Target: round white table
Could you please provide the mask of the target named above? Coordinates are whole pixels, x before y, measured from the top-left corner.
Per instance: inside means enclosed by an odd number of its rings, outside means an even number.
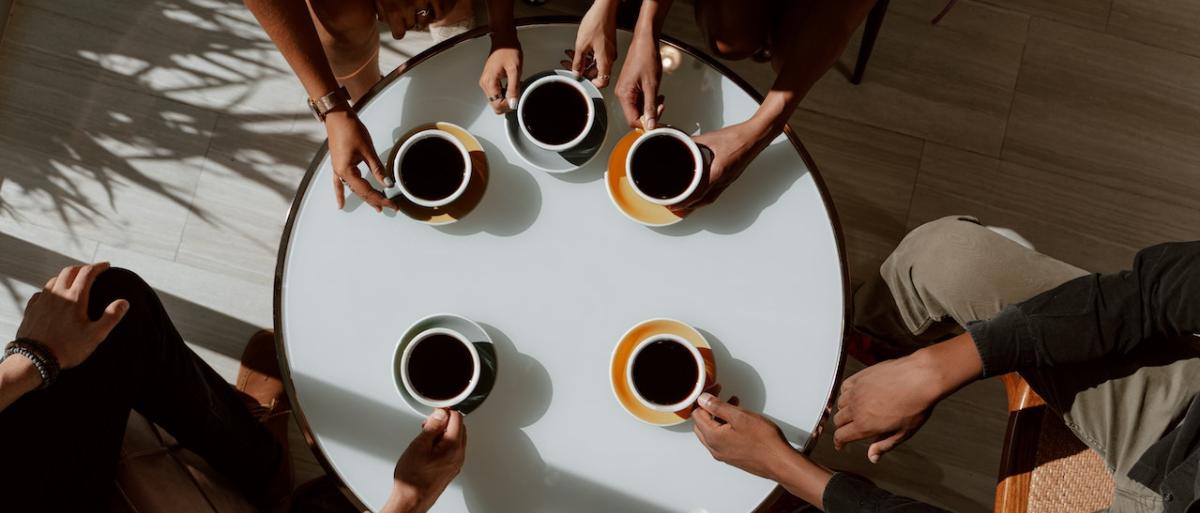
[[[829,401],[843,362],[842,344],[848,287],[832,205],[802,146],[790,131],[773,142],[715,204],[671,227],[652,229],[630,222],[609,203],[603,179],[609,149],[628,129],[608,87],[609,135],[600,156],[574,173],[554,176],[526,165],[506,139],[503,119],[491,112],[476,83],[490,43],[477,31],[418,55],[382,81],[359,110],[377,151],[385,155],[397,137],[416,125],[437,121],[455,122],[478,137],[487,153],[491,176],[484,200],[469,216],[454,224],[434,228],[398,214],[380,215],[353,197],[338,211],[331,193],[331,168],[324,147],[317,155],[294,200],[280,248],[275,291],[276,329],[293,405],[319,459],[362,504],[376,511],[390,494],[393,466],[422,421],[402,400],[393,383],[392,364],[396,342],[409,323],[432,313],[453,312],[480,322],[496,342],[499,376],[490,398],[466,419],[469,436],[466,467],[433,508],[433,512],[747,512],[767,496],[775,484],[713,460],[691,433],[689,423],[667,429],[645,425],[624,412],[609,389],[609,354],[625,330],[650,317],[672,317],[697,326],[713,344],[719,381],[746,406],[775,418],[796,447],[807,447]],[[711,130],[745,119],[757,108],[756,94],[729,70],[681,44],[666,42],[681,49],[682,62],[663,76],[667,123],[689,130]],[[521,25],[525,76],[558,66],[563,50],[574,43],[576,24],[541,19]],[[617,45],[623,57],[631,34],[621,31]]]

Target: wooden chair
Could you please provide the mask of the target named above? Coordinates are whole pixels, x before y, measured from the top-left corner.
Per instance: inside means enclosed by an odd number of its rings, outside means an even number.
[[[1045,403],[1019,375],[1013,373],[1002,377],[1008,400],[1009,417],[1005,437],[994,509],[995,513],[1089,513],[1109,508],[1113,497],[1113,479],[1100,455],[1083,444],[1063,423],[1060,416],[1046,407]]]

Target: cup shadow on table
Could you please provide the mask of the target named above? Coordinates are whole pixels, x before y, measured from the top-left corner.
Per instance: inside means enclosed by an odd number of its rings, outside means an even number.
[[[734,396],[738,397],[740,407],[748,411],[763,414],[777,424],[782,429],[789,440],[794,441],[808,438],[809,432],[763,413],[766,402],[767,393],[763,379],[755,369],[746,361],[734,358],[725,343],[711,332],[697,328],[710,344],[716,365],[717,381],[722,387],[721,398],[727,400]],[[665,428],[671,431],[692,433],[692,422],[686,422],[681,424]]]
[[[479,142],[484,149],[488,163],[489,175],[487,188],[478,206],[456,223],[435,227],[441,232],[452,235],[462,236],[485,232],[499,236],[508,237],[523,233],[535,222],[541,211],[542,199],[540,187],[529,172],[507,160],[504,154],[491,141],[480,138]]]
[[[652,229],[662,234],[672,236],[684,236],[704,231],[720,234],[732,234],[740,232],[751,226],[765,210],[774,205],[808,170],[794,166],[797,157],[793,145],[785,138],[771,144],[759,154],[742,175],[713,203],[695,210],[677,224]]]
[[[719,397],[726,400],[733,396],[738,396],[741,408],[760,413],[765,404],[766,392],[764,382],[756,370],[745,361],[733,358],[725,344],[711,332],[701,329],[697,329],[704,337],[711,347],[716,368],[717,382],[723,387]],[[673,426],[665,427],[666,430],[692,434],[692,420]]]

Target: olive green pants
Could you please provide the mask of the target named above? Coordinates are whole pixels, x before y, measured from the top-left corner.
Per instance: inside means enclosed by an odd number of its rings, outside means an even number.
[[[968,322],[992,318],[1009,304],[1017,303],[1083,275],[1085,271],[1036,252],[985,227],[972,217],[952,216],[922,225],[908,234],[882,266],[879,275],[866,282],[855,294],[855,327],[886,344],[882,351],[896,357],[960,332]],[[1140,456],[1184,415],[1193,397],[1200,393],[1200,354],[1193,338],[1182,342],[1148,341],[1134,355],[1061,367],[1025,370],[1020,373],[1085,444],[1100,454],[1113,472],[1116,486],[1111,512],[1162,512],[1160,495],[1125,476]],[[1062,340],[1055,343],[1090,343],[1083,340]]]

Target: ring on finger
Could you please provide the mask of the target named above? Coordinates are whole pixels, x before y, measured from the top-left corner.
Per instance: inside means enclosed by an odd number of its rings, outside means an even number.
[[[486,98],[489,103],[497,101],[502,99],[503,97],[502,95],[496,94],[498,95],[493,95]]]

